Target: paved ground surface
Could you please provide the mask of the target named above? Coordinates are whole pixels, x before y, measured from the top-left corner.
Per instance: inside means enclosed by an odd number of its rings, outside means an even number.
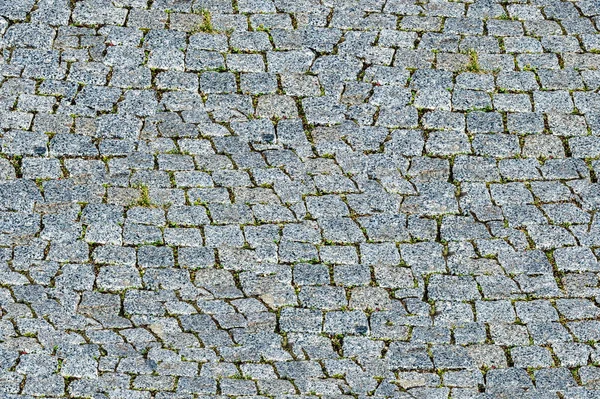
[[[2,55],[0,94],[0,398],[176,399],[229,397],[278,398],[481,398],[591,399],[600,397],[600,185],[596,182],[600,171],[600,3],[596,1],[535,1],[290,0],[0,0]]]

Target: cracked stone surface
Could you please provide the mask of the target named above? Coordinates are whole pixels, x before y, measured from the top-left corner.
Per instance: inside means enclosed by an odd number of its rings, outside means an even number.
[[[600,109],[600,1],[591,0],[0,0],[0,399],[69,398],[114,399],[364,399],[371,398],[424,399],[600,399]]]

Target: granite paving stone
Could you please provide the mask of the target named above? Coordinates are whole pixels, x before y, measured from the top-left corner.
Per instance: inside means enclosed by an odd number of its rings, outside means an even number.
[[[600,4],[595,0],[496,1],[492,0],[0,0],[0,383],[0,398],[187,399],[257,398],[288,399],[498,399],[502,398],[587,399],[600,397]]]

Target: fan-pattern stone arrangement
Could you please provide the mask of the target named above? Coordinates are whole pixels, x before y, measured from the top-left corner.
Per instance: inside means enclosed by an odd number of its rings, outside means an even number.
[[[187,399],[357,399],[378,398],[417,399],[600,399],[600,73],[600,2],[596,0],[458,0],[0,0],[1,67],[0,103],[0,398]]]

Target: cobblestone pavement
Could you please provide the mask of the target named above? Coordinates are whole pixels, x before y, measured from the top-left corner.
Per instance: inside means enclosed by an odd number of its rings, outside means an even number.
[[[600,3],[596,0],[421,1],[411,0],[0,0],[1,70],[0,105],[0,398],[186,399],[191,398],[362,399],[367,397],[409,399],[583,399],[600,398],[600,92]]]

